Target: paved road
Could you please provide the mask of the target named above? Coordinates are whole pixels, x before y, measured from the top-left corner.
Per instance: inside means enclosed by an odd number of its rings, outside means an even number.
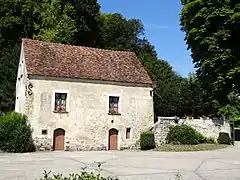
[[[121,179],[134,180],[140,180],[144,179],[151,180],[165,180],[174,179],[174,177],[178,171],[182,174],[184,180],[234,180],[240,179],[240,147],[231,147],[222,150],[199,152],[180,152],[182,153],[170,152],[172,153],[150,151],[144,152],[131,151],[79,152],[41,152],[21,154],[12,154],[0,153],[0,180],[4,179],[11,180],[29,180],[40,179],[44,170],[51,171],[55,173],[59,172],[65,174],[72,172],[79,172],[81,168],[87,166],[90,171],[97,169],[94,161],[101,161],[106,162],[103,166],[103,174],[106,175],[117,176]]]

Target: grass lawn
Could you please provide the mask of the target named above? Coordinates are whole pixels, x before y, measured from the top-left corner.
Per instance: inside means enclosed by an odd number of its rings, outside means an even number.
[[[156,148],[157,151],[174,152],[191,151],[202,151],[213,150],[225,148],[229,145],[217,144],[207,144],[191,145],[178,145],[166,144],[161,146],[160,146]]]

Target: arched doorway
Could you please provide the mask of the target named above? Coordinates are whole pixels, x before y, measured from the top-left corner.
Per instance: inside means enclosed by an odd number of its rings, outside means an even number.
[[[109,145],[108,149],[111,150],[117,150],[118,148],[118,130],[114,129],[110,129],[109,132],[109,143],[108,147]]]
[[[60,150],[64,150],[64,146],[65,134],[65,130],[60,128],[56,129],[55,128],[54,133],[53,146],[53,150],[57,151]]]

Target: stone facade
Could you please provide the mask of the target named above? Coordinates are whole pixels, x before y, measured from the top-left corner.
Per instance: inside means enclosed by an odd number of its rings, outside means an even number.
[[[206,137],[208,138],[212,138],[216,141],[220,132],[226,132],[230,134],[231,130],[230,124],[225,121],[223,121],[219,123],[210,119],[180,119],[173,117],[158,117],[158,121],[153,125],[151,129],[153,133],[154,133],[156,146],[159,146],[166,143],[165,139],[169,131],[169,127],[181,124],[185,124],[195,129]]]
[[[141,132],[145,131],[152,126],[154,120],[153,113],[153,98],[151,95],[152,88],[128,84],[111,84],[94,81],[85,81],[69,79],[51,78],[37,77],[29,76],[28,83],[32,84],[32,94],[27,94],[23,113],[27,115],[29,121],[33,129],[33,138],[35,142],[37,150],[52,150],[53,144],[54,130],[60,128],[65,130],[65,150],[108,150],[109,130],[113,128],[118,129],[118,149],[129,149],[138,148],[138,142]],[[58,113],[54,112],[54,98],[56,92],[66,92],[68,97],[67,106],[67,113]],[[119,105],[120,115],[108,115],[109,101],[109,96],[120,96]],[[126,128],[131,128],[130,135],[130,139],[126,139]],[[41,134],[44,129],[45,134]]]
[[[24,111],[24,107],[26,98],[26,94],[28,91],[27,80],[28,82],[27,76],[27,72],[25,62],[24,53],[23,49],[21,49],[21,53],[19,62],[18,66],[18,70],[16,84],[16,92],[15,107],[15,111],[18,112],[22,112]]]

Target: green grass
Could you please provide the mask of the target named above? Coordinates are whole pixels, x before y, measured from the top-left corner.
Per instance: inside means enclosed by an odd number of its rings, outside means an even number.
[[[204,151],[220,149],[225,148],[229,145],[217,144],[207,144],[191,145],[178,145],[166,144],[161,146],[160,146],[156,148],[157,151],[174,152],[192,151]]]

